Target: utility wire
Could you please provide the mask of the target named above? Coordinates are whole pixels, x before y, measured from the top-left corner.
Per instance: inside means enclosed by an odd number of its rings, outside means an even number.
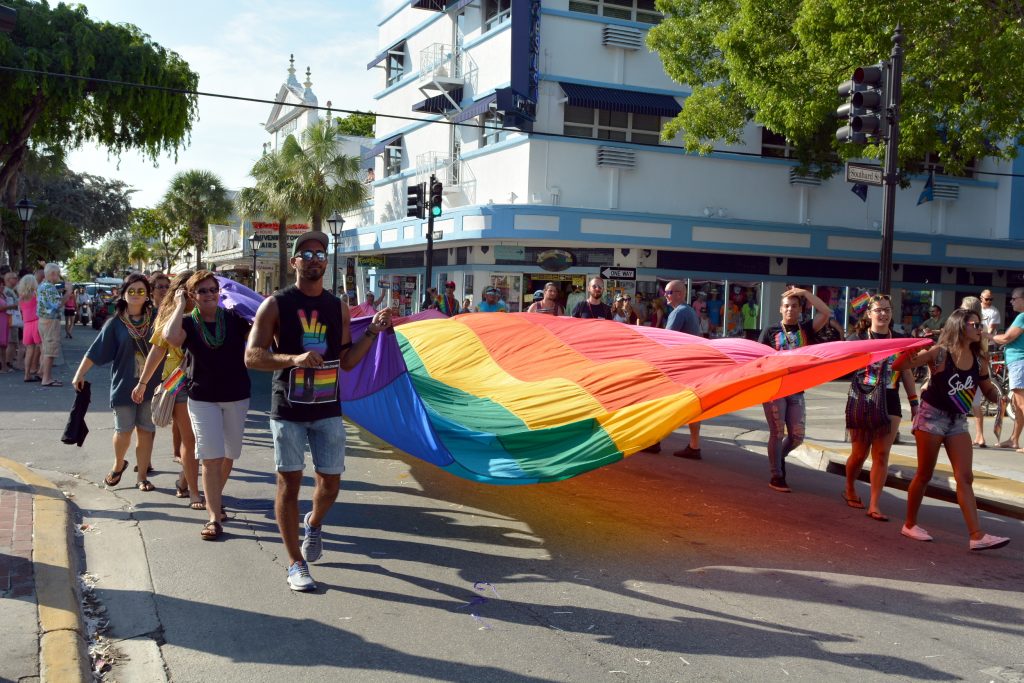
[[[100,78],[95,77],[0,65],[0,71],[74,80],[151,90],[173,94],[206,97],[262,104],[281,105],[286,103],[275,100],[194,90]],[[434,124],[491,130],[495,130],[494,126],[462,122],[453,122],[442,119],[427,119],[396,114],[387,114],[307,104],[294,104],[288,103],[289,107],[353,115],[368,115],[376,117],[427,124]],[[595,139],[589,137],[537,131],[531,131],[526,135],[559,139]],[[761,153],[711,149],[711,153],[716,154],[762,158],[782,158],[765,155]],[[974,174],[1016,178],[1024,178],[1024,174],[974,170]],[[658,144],[630,142],[633,145],[666,148]]]

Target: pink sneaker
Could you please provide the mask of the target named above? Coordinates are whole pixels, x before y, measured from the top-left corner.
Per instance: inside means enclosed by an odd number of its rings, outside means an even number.
[[[904,525],[901,529],[901,534],[914,540],[925,542],[932,541],[933,539],[929,533],[918,525],[911,527]]]
[[[975,540],[971,540],[968,548],[972,551],[977,551],[1000,548],[1005,546],[1010,542],[1010,538],[1004,537],[994,536],[986,533],[981,539]]]

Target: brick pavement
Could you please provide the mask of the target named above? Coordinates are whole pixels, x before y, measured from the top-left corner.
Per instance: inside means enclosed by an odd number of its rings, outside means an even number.
[[[10,476],[2,476],[0,480],[0,598],[18,598],[31,597],[34,592],[32,557],[33,523],[33,496],[29,486]]]

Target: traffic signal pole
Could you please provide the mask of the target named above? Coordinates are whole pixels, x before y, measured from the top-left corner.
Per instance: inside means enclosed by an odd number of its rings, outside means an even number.
[[[893,46],[890,58],[890,65],[886,87],[887,104],[886,108],[887,128],[883,183],[883,203],[882,242],[880,260],[879,293],[890,293],[893,255],[895,198],[898,184],[899,110],[901,100],[901,81],[904,55],[902,45],[903,39],[902,26],[898,24],[892,37]]]
[[[434,227],[434,212],[428,205],[427,210],[427,236],[425,280],[423,300],[427,303],[427,291],[432,284],[432,271],[434,240],[433,241]],[[432,189],[436,181],[435,175],[431,174],[429,181],[426,187],[428,194]]]

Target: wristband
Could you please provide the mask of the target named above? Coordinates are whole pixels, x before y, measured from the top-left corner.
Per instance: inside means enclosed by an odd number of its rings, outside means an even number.
[[[908,400],[913,401],[915,401],[919,399],[918,395],[914,394],[912,395],[908,395]]]

